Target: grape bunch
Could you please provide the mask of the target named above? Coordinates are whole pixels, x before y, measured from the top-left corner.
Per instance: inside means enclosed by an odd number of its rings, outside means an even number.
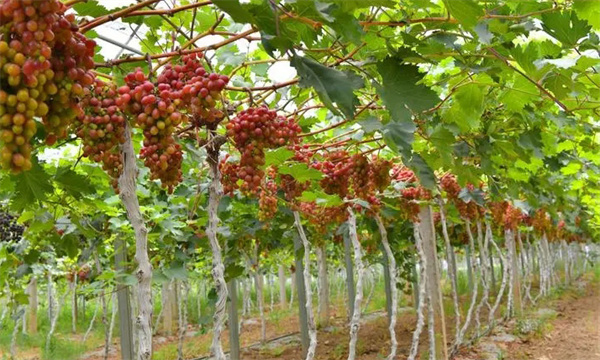
[[[382,192],[390,185],[391,181],[391,176],[390,172],[393,166],[392,162],[379,157],[373,156],[371,162],[370,177],[371,177],[375,187],[378,191]]]
[[[176,141],[173,135],[176,127],[186,120],[186,116],[176,109],[183,103],[176,92],[172,92],[170,85],[164,83],[156,85],[148,79],[140,68],[125,77],[126,84],[118,89],[119,97],[116,101],[122,110],[134,116],[136,126],[143,130],[144,140],[140,155],[146,166],[150,169],[151,179],[159,179],[162,186],[171,193],[176,185],[182,180],[181,164],[182,160],[182,152],[181,147]]]
[[[312,167],[322,172],[325,176],[320,180],[320,185],[326,194],[338,194],[341,198],[345,198],[349,194],[350,178],[353,162],[348,161],[349,157],[348,153],[342,150],[340,151],[326,153],[324,157],[324,161],[312,163]]]
[[[516,230],[521,220],[522,213],[520,209],[516,207],[509,203],[505,211],[504,219],[504,223],[505,229],[507,229]]]
[[[420,209],[419,201],[431,199],[432,195],[430,191],[423,187],[417,182],[417,178],[413,171],[403,166],[394,166],[392,169],[392,174],[391,176],[393,180],[402,184],[402,189],[400,190],[401,196],[401,205],[403,209],[403,215],[410,221],[417,222]]]
[[[446,193],[448,199],[454,204],[460,215],[464,219],[475,219],[484,215],[485,210],[483,207],[479,206],[473,201],[466,202],[459,198],[459,195],[462,189],[458,183],[455,176],[449,173],[447,173],[440,178],[440,186]],[[471,184],[467,184],[467,188],[470,192],[474,190],[474,186]]]
[[[259,168],[266,163],[264,149],[273,149],[298,142],[297,134],[302,131],[293,118],[285,118],[264,106],[256,108],[250,108],[241,112],[227,124],[227,133],[234,141],[234,145],[240,153],[240,163],[236,166],[237,174],[231,178],[236,180],[242,180],[241,190],[252,194],[257,191],[264,176],[264,171]],[[234,168],[229,166],[229,170]]]
[[[532,221],[532,225],[535,231],[540,235],[551,230],[551,220],[545,209],[538,209],[534,214]]]
[[[85,90],[86,95],[82,101],[85,111],[74,122],[74,131],[81,140],[83,147],[83,156],[87,157],[96,162],[102,163],[103,168],[111,178],[111,184],[118,193],[118,179],[123,169],[123,161],[119,146],[125,141],[126,121],[121,109],[116,105],[117,93],[116,85],[112,83],[106,83],[96,78],[93,88]]]
[[[84,88],[91,85],[95,79],[90,70],[94,65],[93,59],[95,43],[80,33],[73,14],[65,14],[67,7],[58,0],[37,1],[33,0],[5,0],[0,3],[0,142],[2,146],[0,150],[0,165],[6,169],[10,169],[15,173],[30,169],[32,165],[30,159],[32,149],[31,140],[36,133],[37,127],[36,117],[41,119],[46,132],[46,142],[51,146],[57,139],[66,137],[68,128],[73,120],[81,111],[79,99],[84,93]]]
[[[347,220],[348,213],[345,205],[329,207],[318,205],[314,202],[303,202],[299,204],[299,209],[312,227],[320,234],[325,234],[331,225],[338,225]]]
[[[208,124],[218,123],[223,119],[224,115],[223,111],[216,108],[217,101],[222,99],[222,91],[230,80],[227,76],[214,73],[208,73],[200,61],[203,56],[203,53],[184,55],[180,64],[175,65],[167,64],[157,79],[159,90],[173,98],[181,98],[189,111],[193,124],[198,127]]]
[[[270,179],[265,182],[265,184],[259,189],[259,208],[258,217],[260,221],[265,221],[274,217],[277,211],[277,185],[274,180]]]
[[[7,242],[16,241],[20,240],[22,236],[24,231],[24,227],[16,222],[16,218],[10,214],[1,210],[0,211],[0,242]]]
[[[297,200],[302,194],[305,191],[309,188],[310,182],[308,181],[301,183],[296,180],[293,176],[285,174],[281,174],[280,177],[281,187],[283,190],[286,201],[291,205],[294,210],[297,205]]]
[[[309,164],[312,157],[314,156],[315,152],[311,150],[309,145],[307,144],[302,145],[298,144],[297,144],[287,147],[291,150],[294,151],[294,155],[292,158],[294,161]]]

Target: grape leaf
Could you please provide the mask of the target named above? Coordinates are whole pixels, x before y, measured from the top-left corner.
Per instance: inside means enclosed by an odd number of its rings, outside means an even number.
[[[543,29],[549,34],[565,45],[572,47],[576,45],[579,40],[589,34],[591,27],[585,20],[580,20],[575,12],[555,12],[551,13],[545,13],[542,17],[543,24],[542,25]]]
[[[464,26],[468,28],[473,28],[477,23],[478,18],[484,15],[484,11],[475,1],[471,0],[444,0],[444,4],[452,16],[459,22]]]
[[[309,168],[306,164],[302,163],[298,163],[287,167],[283,167],[278,171],[282,174],[292,175],[296,180],[300,182],[304,182],[310,180],[318,180],[322,178],[323,174],[319,171],[315,169]]]
[[[18,174],[20,175],[13,176],[13,180],[15,187],[14,205],[17,209],[21,210],[39,201],[42,201],[46,199],[48,194],[54,190],[50,180],[50,175],[35,161],[33,161],[33,165],[31,170]]]
[[[296,55],[292,59],[290,63],[297,71],[300,77],[300,81],[299,85],[302,87],[313,87],[325,105],[333,112],[338,113],[338,111],[333,105],[334,102],[339,109],[347,118],[354,118],[354,109],[359,103],[357,96],[354,94],[354,90],[364,87],[364,82],[362,78],[355,74],[330,68],[319,63],[309,58]]]
[[[383,80],[382,85],[375,85],[384,103],[391,115],[392,121],[406,121],[410,120],[411,114],[408,109],[418,112],[429,109],[436,105],[439,99],[436,93],[424,85],[417,84],[424,76],[418,72],[418,67],[411,65],[401,65],[401,59],[389,57],[377,64],[377,69]]]

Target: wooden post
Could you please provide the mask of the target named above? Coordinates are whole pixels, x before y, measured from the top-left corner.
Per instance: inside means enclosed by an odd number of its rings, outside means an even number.
[[[230,349],[229,360],[240,360],[240,353],[239,330],[237,291],[237,280],[233,279],[228,282],[229,306],[229,317],[228,321],[229,325],[229,339]]]
[[[132,323],[132,314],[128,288],[123,285],[117,285],[117,293],[120,330],[121,358],[123,360],[134,360],[133,332]],[[127,255],[126,242],[122,238],[118,237],[115,240],[115,268],[117,272],[125,272],[126,270]]]
[[[426,284],[428,293],[431,300],[431,305],[434,312],[434,326],[436,335],[436,359],[448,359],[447,339],[446,332],[444,311],[442,299],[440,280],[437,257],[436,244],[436,239],[433,220],[433,215],[430,206],[422,206],[419,215],[419,230],[423,243],[423,248],[427,261],[426,275],[427,279]]]
[[[308,324],[308,319],[306,305],[306,293],[303,276],[304,270],[302,256],[298,256],[298,251],[303,248],[302,242],[301,242],[298,234],[293,236],[294,245],[295,267],[295,274],[298,300],[299,316],[301,339],[303,357],[306,357],[310,343]]]
[[[354,277],[354,272],[351,251],[351,246],[350,239],[347,233],[343,235],[344,242],[344,251],[346,267],[346,277],[348,300],[348,320],[350,320],[354,311],[355,288]]]

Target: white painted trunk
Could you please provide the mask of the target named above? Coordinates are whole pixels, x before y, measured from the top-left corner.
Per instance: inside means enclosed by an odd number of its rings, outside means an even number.
[[[178,323],[179,327],[178,338],[178,360],[185,360],[183,352],[183,344],[187,330],[188,322],[187,299],[188,301],[188,284],[186,280],[182,282],[177,284],[179,292],[178,301]]]
[[[317,343],[317,334],[312,305],[312,297],[311,278],[310,271],[311,267],[310,258],[310,251],[311,247],[304,231],[298,211],[293,212],[296,227],[304,248],[304,267],[303,278],[305,287],[306,301],[305,307],[306,307],[308,331],[309,337],[309,345],[306,356],[306,360],[310,360],[314,359]]]
[[[506,286],[508,278],[509,265],[507,265],[507,261],[502,252],[492,237],[491,239],[491,243],[494,247],[498,253],[498,258],[502,265],[503,263],[503,269],[501,285],[495,301],[493,306],[491,310],[488,315],[488,329],[490,329],[494,326],[495,320],[495,314],[502,300]]]
[[[477,300],[478,292],[478,284],[479,282],[477,278],[477,263],[474,258],[475,249],[474,244],[474,240],[473,235],[471,229],[471,224],[469,220],[465,218],[465,225],[469,240],[470,258],[473,268],[473,284],[472,295],[470,305],[463,325],[459,332],[456,336],[452,348],[452,354],[455,354],[459,347],[463,342],[464,337],[470,325]]]
[[[117,311],[118,304],[117,303],[117,297],[116,286],[113,292],[111,302],[112,300],[111,307],[111,319],[109,329],[109,337],[108,335],[109,344],[112,344],[113,331],[114,329]]]
[[[93,315],[87,330],[86,331],[83,338],[82,342],[85,343],[92,329],[95,322],[100,305],[98,304],[96,304],[93,314]]]
[[[451,282],[452,297],[453,301],[455,320],[455,334],[458,334],[460,330],[461,320],[461,314],[459,302],[458,298],[457,283],[457,276],[456,272],[455,263],[452,252],[453,252],[453,248],[450,241],[447,226],[445,207],[442,199],[438,196],[438,201],[440,210],[440,214],[442,226],[442,230],[446,248],[446,257],[448,265],[448,271]]]
[[[398,297],[397,280],[397,268],[396,261],[388,240],[387,231],[383,222],[379,214],[374,217],[377,223],[381,237],[382,244],[388,260],[388,268],[383,271],[388,271],[390,280],[391,300],[391,309],[389,325],[390,341],[391,339],[390,352],[386,359],[393,360],[396,358],[398,343],[395,328],[397,320]]]
[[[419,300],[417,308],[417,323],[413,334],[409,356],[408,356],[407,360],[415,360],[418,353],[419,339],[424,326],[424,309],[427,302],[426,285],[426,277],[427,259],[424,252],[421,237],[418,228],[418,224],[413,223],[413,233],[416,247],[419,258],[420,277],[418,286]]]
[[[125,137],[125,141],[122,145],[123,165],[123,172],[119,179],[120,198],[127,212],[127,215],[135,234],[136,245],[135,258],[138,267],[136,271],[136,275],[138,282],[138,291],[137,295],[138,311],[136,322],[138,330],[137,335],[138,347],[137,356],[138,360],[150,360],[152,356],[152,316],[153,306],[152,291],[151,287],[152,283],[152,267],[148,255],[148,250],[147,231],[144,220],[142,216],[136,191],[137,166],[136,161],[136,155],[134,151],[131,131],[128,124],[126,124]]]
[[[219,243],[217,234],[219,221],[218,214],[218,207],[222,194],[222,190],[218,165],[219,161],[219,150],[209,152],[208,161],[212,177],[209,189],[208,220],[206,231],[207,236],[210,242],[210,246],[212,251],[212,274],[217,294],[217,299],[215,306],[213,333],[213,337],[211,347],[211,353],[216,360],[224,360],[226,359],[221,342],[221,336],[224,328],[226,317],[226,305],[228,294],[227,285],[224,276],[224,265],[221,248]]]
[[[356,346],[360,324],[361,306],[363,295],[364,264],[362,260],[362,250],[360,242],[358,238],[355,215],[351,207],[348,207],[348,211],[349,215],[348,219],[349,231],[349,236],[352,243],[354,255],[354,262],[357,274],[356,285],[356,292],[354,302],[354,309],[350,323],[350,336],[348,360],[354,360],[356,357]]]

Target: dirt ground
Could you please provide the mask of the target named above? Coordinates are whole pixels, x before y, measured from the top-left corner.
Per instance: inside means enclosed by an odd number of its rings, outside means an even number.
[[[537,338],[519,343],[513,343],[508,348],[507,359],[519,360],[524,359],[547,360],[595,360],[600,359],[600,285],[596,283],[588,286],[583,296],[573,298],[568,296],[557,301],[552,307],[558,312],[557,318],[551,322],[550,331]]]
[[[501,355],[485,356],[477,349],[477,345],[470,349],[463,349],[458,358],[473,360],[501,359],[506,360],[600,360],[600,283],[587,283],[580,293],[569,291],[556,300],[546,301],[540,306],[557,311],[556,319],[550,320],[546,330],[538,336],[514,336],[515,320],[500,329],[503,335],[514,338],[510,342],[500,344]],[[389,350],[389,340],[386,316],[382,313],[368,315],[361,325],[357,347],[358,360],[373,360],[385,358]],[[348,330],[344,314],[336,308],[334,318],[328,327],[319,329],[316,360],[338,360],[347,358],[348,338]],[[243,349],[241,357],[245,360],[302,360],[299,336],[295,334],[269,343],[263,347],[256,345]],[[398,324],[396,329],[399,346],[397,360],[403,360],[407,357],[415,324],[414,312],[407,309],[398,314]],[[297,332],[298,324],[296,316],[282,318],[277,324],[267,324],[267,339]],[[186,358],[193,358],[208,352],[207,346],[210,341],[210,334],[188,337],[184,346]],[[242,333],[242,348],[258,343],[260,336],[260,325],[256,322],[247,326]],[[172,346],[177,341],[175,337],[164,338],[155,336],[155,351],[167,346]],[[487,338],[481,339],[480,343],[488,343],[496,341],[499,332]],[[84,359],[91,360],[101,359],[100,354],[89,354]],[[421,345],[427,342],[426,328],[421,336]],[[226,331],[223,335],[224,347],[228,347],[228,339]],[[118,359],[118,353],[113,353],[108,359]],[[447,320],[451,324],[453,320],[449,316]]]

